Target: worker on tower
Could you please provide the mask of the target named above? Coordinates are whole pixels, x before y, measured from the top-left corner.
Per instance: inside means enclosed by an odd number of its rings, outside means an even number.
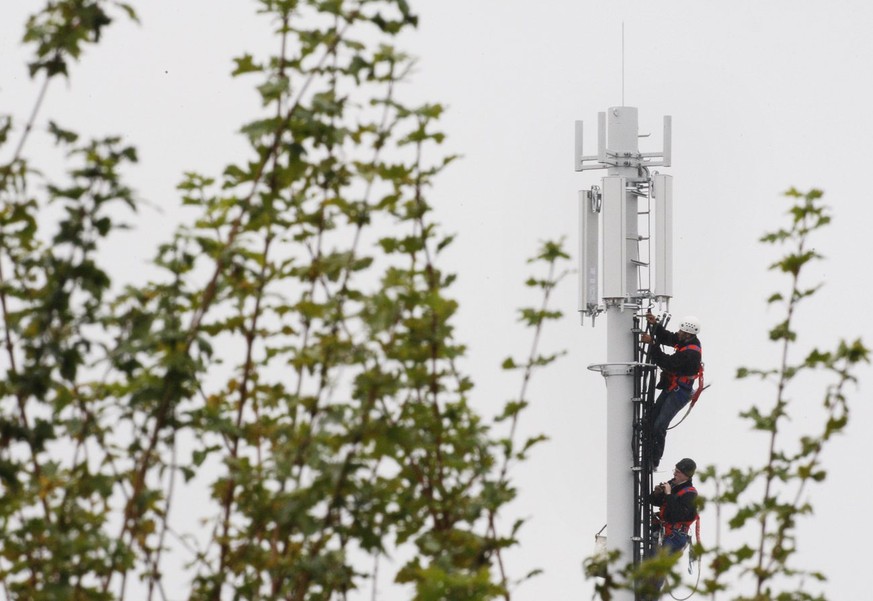
[[[661,549],[668,554],[681,553],[691,539],[690,528],[695,522],[698,526],[696,534],[699,544],[699,523],[697,493],[693,485],[692,478],[696,470],[696,464],[691,458],[683,458],[675,466],[672,479],[667,482],[658,484],[650,495],[650,503],[661,508],[657,519],[662,530]],[[663,584],[663,579],[656,584],[659,591]]]
[[[657,318],[651,313],[647,313],[646,317],[649,324],[654,325],[653,336],[646,333],[641,335],[641,341],[650,344],[650,360],[662,370],[657,388],[662,390],[651,411],[649,424],[652,442],[651,458],[653,470],[657,468],[664,451],[667,430],[673,418],[691,399],[694,380],[702,376],[702,354],[701,343],[697,336],[701,329],[699,321],[694,317],[686,317],[681,323],[678,331],[674,333],[667,330],[657,322]],[[674,353],[668,354],[661,350],[660,345],[669,345],[674,347]]]
[[[650,500],[653,505],[660,507],[659,520],[664,532],[661,548],[671,553],[681,552],[690,540],[689,527],[697,521],[697,492],[693,485],[692,479],[696,469],[696,464],[691,458],[683,458],[675,466],[672,479],[667,482],[658,484],[650,495]]]

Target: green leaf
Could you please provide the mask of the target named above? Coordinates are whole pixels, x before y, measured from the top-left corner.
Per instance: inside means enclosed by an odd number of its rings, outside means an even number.
[[[69,144],[76,142],[79,136],[75,133],[61,128],[53,121],[49,121],[48,131],[54,138],[57,145],[62,143]]]
[[[246,53],[243,56],[234,58],[235,67],[231,74],[233,76],[237,76],[248,73],[264,71],[261,65],[255,63],[251,54]]]

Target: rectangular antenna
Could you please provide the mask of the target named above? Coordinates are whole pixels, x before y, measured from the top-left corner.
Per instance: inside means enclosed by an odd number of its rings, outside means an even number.
[[[627,288],[627,214],[626,179],[618,176],[603,177],[602,207],[603,223],[603,298],[624,298],[628,297]]]
[[[575,158],[574,171],[581,171],[583,163],[583,122],[578,120],[575,123],[575,134],[574,138],[575,154],[574,153]]]
[[[579,311],[587,315],[591,315],[595,313],[600,300],[598,287],[599,283],[599,230],[598,215],[593,208],[591,191],[582,189],[579,193],[579,224],[580,228],[579,245]]]
[[[671,132],[672,126],[672,116],[664,116],[663,121],[664,132],[663,137],[663,166],[667,167],[671,166],[672,140],[672,136]]]
[[[656,174],[653,179],[655,246],[655,255],[654,259],[655,273],[654,294],[657,299],[667,299],[672,297],[673,256],[672,252],[673,186],[672,175]]]
[[[607,160],[606,152],[607,150],[607,121],[605,112],[598,112],[598,160],[602,163]]]

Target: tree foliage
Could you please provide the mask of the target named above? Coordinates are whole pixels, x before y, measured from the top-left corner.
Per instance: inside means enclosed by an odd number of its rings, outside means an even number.
[[[769,338],[779,346],[779,360],[775,367],[766,369],[742,367],[738,369],[737,378],[758,377],[775,385],[775,399],[770,403],[757,403],[741,414],[754,431],[763,432],[768,438],[766,461],[760,466],[736,467],[720,472],[710,467],[702,476],[703,480],[713,479],[717,493],[711,499],[723,510],[732,512],[727,524],[731,530],[751,529],[755,534],[751,543],[732,548],[723,547],[718,543],[706,552],[711,574],[703,582],[704,590],[715,595],[716,591],[730,590],[726,580],[731,574],[753,584],[750,589],[740,588],[732,598],[738,601],[761,601],[766,599],[823,600],[824,596],[809,586],[810,582],[827,580],[823,573],[795,565],[797,548],[796,529],[798,521],[812,513],[812,506],[807,499],[807,486],[825,480],[827,473],[820,458],[828,442],[845,429],[849,419],[848,390],[856,381],[854,372],[859,364],[869,362],[869,351],[859,338],[853,341],[839,340],[832,351],[824,351],[814,348],[800,361],[792,360],[791,350],[798,340],[796,311],[800,303],[815,294],[820,285],[805,287],[800,276],[809,264],[822,258],[811,244],[811,235],[831,222],[829,210],[821,201],[823,193],[816,189],[803,193],[792,188],[784,194],[790,203],[788,226],[763,235],[760,242],[787,247],[787,252],[769,268],[788,277],[787,290],[771,294],[767,303],[782,305],[785,317],[770,329]],[[787,438],[783,431],[794,407],[809,401],[808,383],[790,387],[802,375],[808,376],[822,371],[823,389],[820,396],[824,419],[819,430],[802,435],[798,440]],[[803,395],[793,400],[789,393]]]
[[[279,52],[261,61],[248,53],[236,59],[233,75],[252,80],[262,99],[262,112],[240,129],[252,147],[248,161],[229,164],[220,176],[188,172],[178,186],[183,200],[198,216],[160,244],[153,262],[156,276],[119,290],[101,252],[107,237],[124,227],[120,216],[141,206],[120,175],[138,161],[135,148],[117,136],[86,140],[52,121],[45,129],[69,155],[65,181],[45,181],[27,159],[26,144],[50,81],[71,75],[70,65],[120,16],[137,17],[132,6],[104,0],[54,0],[29,20],[23,40],[35,48],[29,72],[45,82],[29,122],[3,118],[1,144],[21,133],[11,159],[0,167],[0,281],[5,377],[0,383],[0,580],[7,598],[23,600],[165,598],[186,581],[188,599],[339,599],[366,585],[375,558],[398,555],[403,561],[395,576],[419,600],[509,599],[512,583],[500,553],[515,544],[519,525],[503,529],[498,514],[516,494],[507,473],[542,437],[516,442],[515,429],[532,371],[556,359],[537,350],[543,323],[560,315],[546,305],[566,257],[558,243],[546,242],[537,258],[546,271],[528,282],[543,291],[544,305],[522,311],[522,321],[534,329],[533,348],[523,367],[522,391],[496,420],[511,425],[505,435],[470,406],[471,379],[457,365],[465,350],[451,324],[459,305],[446,293],[455,276],[439,268],[440,254],[451,241],[436,224],[425,193],[454,156],[439,156],[438,104],[407,106],[395,91],[412,64],[391,39],[418,21],[405,0],[259,0],[257,9],[272,20]],[[57,222],[41,218],[48,204],[61,208]]]

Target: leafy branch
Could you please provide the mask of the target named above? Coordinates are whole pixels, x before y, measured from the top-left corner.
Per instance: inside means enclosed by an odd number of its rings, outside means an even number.
[[[520,415],[528,405],[528,386],[535,370],[548,366],[565,353],[564,351],[548,355],[540,354],[540,340],[545,323],[559,319],[563,315],[561,311],[550,309],[551,294],[556,286],[568,275],[569,271],[561,268],[559,263],[570,258],[563,249],[563,240],[543,242],[538,254],[527,262],[542,264],[546,269],[546,276],[542,278],[531,277],[525,282],[526,286],[541,290],[542,298],[539,307],[519,308],[520,319],[526,326],[533,329],[531,348],[525,361],[520,363],[508,356],[501,365],[504,370],[522,370],[522,379],[518,398],[507,402],[502,413],[496,418],[497,423],[509,420],[509,433],[502,441],[502,461],[498,478],[494,485],[496,492],[508,498],[515,496],[508,482],[508,471],[511,463],[524,461],[532,447],[548,439],[543,435],[536,435],[525,440],[520,449],[516,449],[516,431]],[[503,598],[510,601],[510,586],[499,546],[497,556],[504,591]],[[498,506],[492,506],[489,511],[488,520],[489,532],[492,537],[497,537],[496,525]],[[517,520],[513,526],[509,540],[503,542],[503,546],[513,542],[525,520]],[[526,575],[525,580],[539,574],[538,569]]]
[[[803,499],[809,483],[823,481],[827,474],[820,458],[827,442],[847,426],[849,413],[846,391],[848,385],[856,383],[854,370],[860,363],[869,362],[869,351],[859,339],[852,342],[839,341],[833,351],[811,350],[801,362],[792,364],[790,350],[797,344],[796,313],[799,304],[814,295],[820,286],[803,287],[801,276],[807,266],[823,257],[810,247],[811,236],[832,221],[827,207],[821,203],[822,192],[815,189],[802,193],[792,188],[785,194],[793,203],[789,211],[789,226],[763,235],[761,242],[788,247],[788,253],[769,268],[789,277],[788,291],[775,293],[768,298],[769,304],[782,304],[786,316],[769,331],[769,339],[780,344],[780,360],[776,369],[739,368],[737,378],[756,377],[775,382],[776,396],[771,407],[755,405],[740,415],[750,421],[753,429],[768,434],[767,461],[760,467],[734,468],[721,475],[712,467],[703,474],[703,479],[716,479],[720,492],[713,499],[716,503],[734,508],[734,514],[727,524],[734,531],[757,522],[757,543],[730,549],[712,548],[710,563],[713,575],[704,581],[705,590],[715,596],[716,591],[728,589],[723,579],[731,572],[753,576],[754,590],[751,596],[739,595],[733,598],[744,601],[770,598],[825,599],[808,591],[806,580],[825,581],[825,574],[794,567],[791,561],[797,550],[795,530],[798,519],[811,513],[813,507]],[[823,426],[820,431],[802,436],[798,441],[786,443],[780,440],[784,422],[790,418],[792,400],[788,395],[789,386],[801,375],[823,372],[831,377],[822,394]],[[758,490],[761,498],[753,498]]]

